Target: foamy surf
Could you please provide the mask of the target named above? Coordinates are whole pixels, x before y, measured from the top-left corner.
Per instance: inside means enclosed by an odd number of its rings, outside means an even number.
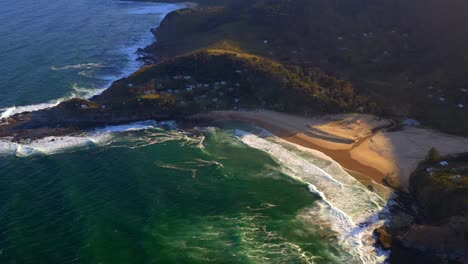
[[[61,98],[51,100],[47,102],[32,105],[18,106],[13,106],[1,109],[0,110],[0,118],[6,118],[19,113],[36,111],[54,107],[64,101],[74,98],[81,98],[88,99],[93,96],[101,93],[108,88],[109,88],[113,81],[126,77],[138,70],[144,63],[137,61],[140,56],[137,52],[138,49],[150,45],[155,39],[154,35],[148,31],[141,35],[136,42],[132,43],[125,47],[120,47],[120,52],[126,55],[128,59],[128,63],[124,66],[119,74],[108,76],[98,76],[97,78],[104,80],[108,80],[108,82],[99,89],[86,89],[82,87],[77,87],[77,84],[73,84],[71,93]],[[151,14],[160,15],[161,17],[159,24],[167,14],[178,9],[187,7],[187,4],[160,4],[148,3],[148,6],[128,9],[127,13],[130,15],[138,15]],[[76,74],[90,78],[95,78],[90,73],[93,69],[105,67],[102,63],[92,62],[94,63],[86,63],[61,66],[52,66],[50,69],[54,71],[71,70],[81,70]],[[152,26],[160,26],[158,24]],[[127,3],[134,3],[130,1]]]
[[[126,54],[128,59],[128,65],[124,69],[121,75],[114,79],[119,79],[128,76],[133,73],[139,69],[143,66],[143,62],[138,61],[142,54],[137,53],[137,49],[145,47],[153,43],[156,39],[154,35],[149,31],[141,35],[139,39],[135,42],[127,46],[120,49],[122,53]],[[144,15],[153,14],[158,15],[163,18],[169,13],[179,9],[185,8],[188,6],[184,3],[176,4],[165,4],[163,5],[155,3],[148,3],[148,6],[132,8],[125,12],[130,15]],[[158,24],[152,27],[158,27],[163,20],[161,19]],[[126,3],[132,3],[131,1]]]
[[[84,64],[66,65],[67,66],[57,67],[53,66],[49,69],[56,71],[74,69],[90,69],[102,67],[104,66],[100,63],[84,63]]]
[[[101,144],[106,140],[106,136],[96,137],[80,137],[66,136],[64,137],[47,137],[39,140],[35,140],[28,142],[24,142],[20,143],[0,140],[0,154],[7,155],[14,155],[18,157],[27,157],[35,155],[50,155],[74,149],[86,147],[94,147]]]
[[[171,129],[175,128],[175,121],[162,122],[158,122],[151,120],[145,121],[113,126],[108,126],[91,130],[86,132],[79,136],[47,137],[42,139],[25,141],[19,143],[6,140],[0,140],[0,155],[15,155],[18,157],[27,157],[35,155],[50,155],[60,153],[74,149],[78,149],[92,147],[98,147],[112,143],[116,134],[120,133],[154,129],[162,127],[163,128]],[[155,137],[151,140],[144,138],[139,138],[143,143],[138,145],[161,142],[169,139],[176,140],[186,136],[176,131],[172,136],[169,132],[165,132],[157,135],[160,137]],[[156,134],[149,134],[148,138],[152,136]],[[164,137],[159,136],[163,133]],[[176,137],[175,134],[181,134]]]
[[[16,114],[27,112],[30,112],[42,110],[49,108],[54,107],[67,100],[74,98],[83,98],[88,99],[95,95],[101,94],[104,89],[94,89],[90,88],[80,87],[76,84],[72,84],[72,92],[68,96],[54,100],[49,101],[49,102],[31,105],[21,106],[13,106],[8,108],[0,109],[2,111],[0,115],[0,119],[3,118],[7,118]]]
[[[346,172],[341,166],[320,152],[303,148],[299,146],[295,147],[281,139],[271,135],[261,137],[237,129],[235,133],[244,144],[268,153],[281,164],[284,173],[307,184],[310,191],[319,195],[323,199],[312,208],[308,208],[297,216],[303,220],[326,225],[338,234],[339,244],[345,251],[350,253],[351,259],[345,261],[356,263],[383,263],[387,256],[376,251],[372,234],[373,230],[384,222],[379,215],[384,211],[385,200],[373,192],[369,190]]]

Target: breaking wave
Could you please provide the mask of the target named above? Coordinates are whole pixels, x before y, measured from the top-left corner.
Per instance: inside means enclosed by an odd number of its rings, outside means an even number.
[[[150,32],[146,32],[134,43],[128,47],[123,47],[120,49],[122,53],[126,55],[128,59],[128,63],[124,66],[119,74],[110,76],[102,76],[98,78],[109,82],[98,89],[89,89],[78,87],[75,83],[72,87],[72,92],[65,97],[38,104],[22,106],[16,106],[0,109],[0,118],[6,118],[19,113],[42,110],[56,106],[62,102],[76,97],[86,99],[99,94],[106,89],[116,80],[128,76],[139,69],[143,63],[137,60],[140,56],[137,52],[138,48],[141,48],[150,45],[155,39],[154,35]],[[157,14],[161,15],[161,21],[168,13],[186,6],[185,4],[155,4],[147,7],[135,8],[127,12],[131,15],[148,14]],[[102,63],[84,63],[57,67],[51,67],[51,70],[58,71],[76,69],[83,70],[77,73],[86,77],[95,78],[91,75],[90,70],[105,67]]]
[[[355,263],[383,263],[387,256],[381,252],[376,252],[372,233],[375,228],[383,224],[383,216],[386,212],[384,199],[375,193],[369,190],[349,174],[337,163],[322,153],[291,144],[281,139],[271,135],[267,136],[259,136],[238,130],[235,133],[243,143],[251,147],[268,153],[281,165],[284,173],[307,184],[310,191],[319,195],[322,199],[311,208],[304,209],[297,217],[303,220],[326,226],[337,233],[340,246],[351,255],[349,260],[344,261]]]
[[[80,87],[76,84],[72,84],[72,92],[68,96],[54,100],[49,101],[49,102],[31,105],[21,106],[13,106],[8,108],[0,109],[2,111],[0,115],[0,119],[9,117],[13,115],[25,112],[29,112],[41,110],[53,107],[59,105],[60,103],[73,98],[83,98],[87,99],[92,97],[92,96],[100,94],[105,88],[97,89]]]
[[[0,140],[0,155],[15,155],[18,157],[28,157],[34,155],[50,155],[72,150],[93,147],[109,145],[115,142],[117,133],[130,132],[148,130],[143,134],[138,137],[134,137],[124,138],[128,146],[132,148],[141,147],[147,145],[164,142],[170,140],[175,140],[188,139],[188,137],[182,133],[174,130],[175,126],[175,122],[158,122],[150,120],[145,121],[113,126],[108,126],[85,132],[81,135],[76,136],[48,137],[37,140],[31,140],[16,142],[6,140]],[[164,131],[156,130],[161,128],[168,129]],[[132,145],[127,143],[133,139]],[[116,147],[120,147],[117,143]]]

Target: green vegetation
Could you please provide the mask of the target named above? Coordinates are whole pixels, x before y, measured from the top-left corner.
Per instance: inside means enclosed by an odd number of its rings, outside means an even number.
[[[168,111],[184,115],[192,114],[199,111],[262,108],[306,115],[358,111],[363,111],[372,107],[366,98],[355,94],[352,84],[327,75],[316,68],[303,68],[295,66],[286,66],[276,61],[245,53],[215,49],[195,52],[168,60],[143,68],[128,78],[120,81],[100,96],[93,99],[99,102],[116,105],[134,98],[139,98],[145,101],[157,101],[165,104],[172,103]]]
[[[429,151],[425,159],[426,162],[429,163],[435,163],[440,161],[441,160],[441,156],[439,152],[433,147],[429,150]]]
[[[440,224],[455,216],[468,216],[468,154],[458,155],[459,156],[441,158],[435,149],[431,149],[426,160],[420,164],[418,168],[411,176],[410,180],[411,188],[422,205],[426,216],[429,222],[433,224]],[[445,161],[448,165],[443,165]]]
[[[419,0],[411,1],[397,0],[393,1],[343,0],[334,1],[318,0],[295,0],[213,1],[205,0],[203,8],[179,11],[169,15],[156,32],[159,42],[147,49],[159,57],[165,58],[207,48],[219,48],[255,54],[278,61],[284,65],[293,65],[304,69],[319,68],[329,75],[352,83],[355,91],[370,98],[372,105],[368,110],[378,115],[384,114],[397,118],[411,116],[426,124],[447,132],[468,135],[468,87],[465,70],[468,66],[465,56],[468,38],[460,25],[468,23],[466,12],[468,4],[461,1],[444,2],[435,0],[425,1]],[[211,4],[217,7],[206,7]]]

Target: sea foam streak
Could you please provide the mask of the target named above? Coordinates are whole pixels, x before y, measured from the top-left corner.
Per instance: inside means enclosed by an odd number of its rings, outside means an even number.
[[[237,129],[236,134],[242,142],[251,147],[267,152],[279,162],[286,174],[308,184],[310,191],[319,195],[322,199],[317,205],[302,212],[298,217],[304,220],[314,222],[327,223],[331,229],[339,234],[339,243],[345,251],[350,252],[353,263],[382,263],[387,256],[378,256],[373,245],[372,232],[374,228],[383,223],[379,216],[382,212],[385,202],[380,196],[368,190],[360,183],[351,176],[338,164],[329,158],[325,158],[323,153],[317,152],[315,156],[313,151],[297,146],[294,150],[291,145],[283,140],[273,136],[260,137]]]
[[[15,155],[19,157],[26,157],[34,155],[49,155],[84,147],[94,147],[106,145],[112,143],[114,139],[114,135],[118,133],[145,130],[154,129],[160,127],[172,129],[175,128],[175,121],[162,122],[158,122],[151,120],[139,122],[99,128],[86,132],[79,136],[47,137],[42,139],[19,143],[6,140],[0,140],[0,155]],[[148,132],[148,136],[137,138],[143,143],[135,145],[139,147],[169,140],[177,140],[187,138],[182,133],[176,132],[171,133],[169,131],[157,134]]]
[[[137,70],[142,66],[142,63],[138,61],[139,55],[136,51],[140,48],[150,45],[155,39],[154,35],[150,32],[147,32],[141,36],[138,41],[129,47],[124,47],[119,50],[128,57],[128,63],[122,70],[121,74],[110,76],[102,76],[102,79],[110,81],[99,89],[88,89],[90,92],[77,94],[76,91],[64,97],[47,102],[33,105],[20,106],[16,106],[0,109],[0,118],[6,118],[19,113],[42,110],[56,106],[62,102],[76,97],[87,99],[93,96],[101,93],[111,85],[113,81],[128,76]],[[130,15],[153,14],[157,14],[161,15],[161,19],[159,22],[170,12],[186,7],[185,4],[153,4],[148,3],[148,6],[144,7],[130,9],[127,13]],[[101,63],[84,63],[82,64],[68,65],[60,67],[51,67],[51,70],[60,71],[58,70],[81,69],[89,70],[90,69],[104,67]],[[90,77],[89,73],[86,71],[81,71],[77,74]]]
[[[72,92],[67,96],[56,100],[52,100],[48,102],[33,105],[21,106],[15,106],[7,108],[1,109],[3,111],[0,116],[0,118],[6,118],[19,113],[36,111],[45,109],[53,107],[59,105],[60,103],[70,99],[79,97],[80,98],[89,98],[95,95],[101,94],[104,89],[92,89],[80,87],[76,84],[72,84]]]
[[[103,67],[102,64],[98,63],[86,63],[84,64],[68,65],[61,67],[56,67],[54,66],[50,68],[55,71],[73,69],[90,69],[99,67]]]

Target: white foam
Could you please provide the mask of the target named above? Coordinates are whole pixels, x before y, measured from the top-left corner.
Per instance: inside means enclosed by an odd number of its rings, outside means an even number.
[[[385,256],[379,256],[373,245],[372,232],[374,228],[383,222],[378,219],[385,201],[375,193],[370,191],[346,172],[341,166],[329,158],[325,158],[323,152],[314,156],[314,151],[304,152],[301,147],[293,149],[281,139],[270,135],[267,139],[239,130],[235,132],[244,144],[266,152],[276,159],[286,174],[308,184],[310,191],[319,195],[322,199],[320,210],[314,208],[304,213],[303,217],[313,221],[321,220],[330,223],[330,228],[340,235],[340,245],[353,256],[352,262],[361,263],[380,263],[385,260]],[[305,217],[317,211],[322,211],[319,216]]]
[[[124,132],[141,130],[155,128],[158,124],[159,123],[153,120],[148,120],[146,121],[136,122],[128,124],[117,125],[111,126],[106,126],[102,128],[98,128],[93,130],[91,133],[92,134],[113,133]]]
[[[38,104],[22,106],[14,106],[0,109],[0,118],[6,118],[19,113],[42,110],[56,106],[62,102],[76,97],[88,99],[93,96],[101,93],[111,85],[114,81],[128,76],[138,70],[143,64],[137,60],[139,56],[136,51],[139,48],[145,47],[151,44],[155,39],[154,35],[148,31],[141,36],[137,42],[129,47],[125,47],[121,48],[121,52],[127,55],[129,61],[120,74],[113,76],[102,76],[102,78],[109,81],[99,89],[89,89],[85,92],[77,92],[75,88],[76,83],[72,88],[74,91],[65,97]],[[161,16],[160,23],[167,14],[178,9],[188,6],[184,4],[161,4],[147,3],[148,6],[129,9],[128,14],[132,15],[145,14],[160,14]],[[60,67],[51,67],[51,69],[56,71],[74,69],[89,69],[104,67],[101,63],[85,63],[81,64],[68,65]],[[78,74],[85,76],[90,77],[89,71],[80,71]]]
[[[113,80],[114,80],[126,77],[132,74],[143,66],[143,63],[137,60],[141,57],[137,52],[138,49],[145,47],[153,43],[157,39],[149,30],[139,37],[138,41],[132,45],[125,47],[120,48],[121,52],[127,55],[129,63],[123,70],[121,75],[114,76]],[[135,15],[141,15],[154,14],[159,15],[161,19],[158,22],[158,24],[153,26],[158,27],[161,22],[166,15],[173,11],[187,7],[187,5],[182,3],[178,4],[163,4],[147,3],[147,5],[139,7],[129,9],[126,14]]]
[[[19,143],[2,140],[0,143],[0,154],[7,155],[15,155],[18,157],[28,157],[34,155],[50,155],[73,149],[85,147],[93,147],[102,144],[111,138],[106,135],[99,135],[101,136],[87,137],[70,136],[62,137],[47,137],[39,140],[35,140],[28,142]]]
[[[27,142],[23,142],[19,143],[6,140],[0,140],[0,155],[15,155],[19,157],[26,157],[34,155],[49,155],[80,148],[87,147],[94,147],[106,145],[113,142],[115,134],[124,132],[145,130],[154,129],[160,127],[171,128],[175,127],[175,121],[162,122],[158,122],[151,120],[139,122],[99,128],[86,132],[79,136],[48,137],[38,140],[31,140]],[[138,138],[143,143],[134,145],[139,147],[169,140],[177,140],[187,137],[181,133],[171,134],[169,131],[157,134],[148,133],[147,138],[144,137]]]
[[[65,98],[54,101],[51,101],[47,103],[42,103],[33,105],[21,106],[14,106],[6,108],[0,109],[2,112],[0,116],[0,118],[6,118],[19,113],[27,112],[36,111],[56,106],[61,102],[65,100]]]
[[[68,65],[60,67],[54,67],[56,66],[51,67],[51,70],[57,71],[61,70],[76,69],[89,69],[102,67],[104,66],[100,63],[86,63],[82,64]]]
[[[48,102],[38,104],[22,106],[13,106],[8,108],[0,109],[1,111],[0,119],[9,117],[16,114],[27,112],[37,111],[49,108],[54,107],[67,100],[74,98],[83,98],[88,99],[95,95],[102,93],[103,89],[94,89],[90,88],[80,87],[76,84],[72,84],[72,92],[67,96],[56,100],[52,100]]]

